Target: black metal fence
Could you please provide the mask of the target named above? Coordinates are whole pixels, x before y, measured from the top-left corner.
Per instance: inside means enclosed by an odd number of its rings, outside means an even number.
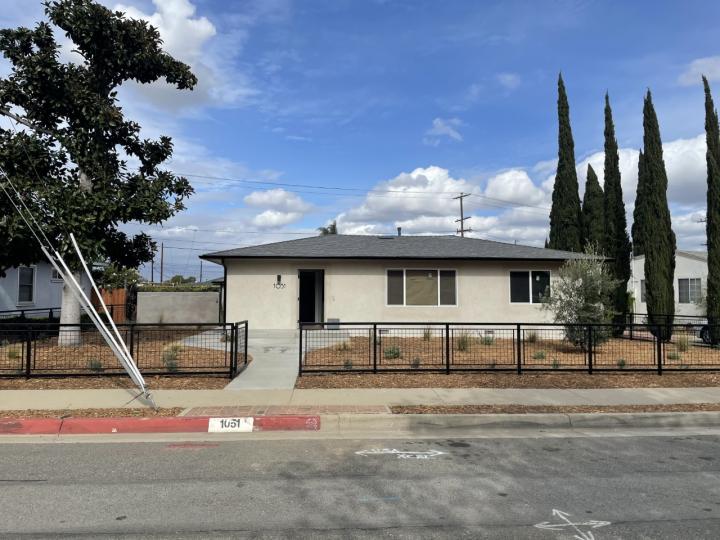
[[[704,343],[702,337],[705,324],[674,324],[670,341],[658,339],[659,331],[645,324],[628,323],[623,329],[613,325],[589,324],[564,325],[558,324],[518,323],[332,323],[301,323],[299,338],[299,374],[318,372],[384,372],[411,371],[424,372],[505,371],[521,373],[525,371],[584,371],[589,373],[607,371],[653,371],[661,375],[665,371],[698,370],[720,370],[720,346]]]
[[[182,325],[158,324],[117,324],[119,332],[141,372],[148,375],[224,375],[232,378],[247,365],[248,322],[244,321],[239,323]],[[0,377],[93,376],[125,375],[125,371],[97,329],[92,324],[70,325],[25,322],[21,323],[0,323]]]

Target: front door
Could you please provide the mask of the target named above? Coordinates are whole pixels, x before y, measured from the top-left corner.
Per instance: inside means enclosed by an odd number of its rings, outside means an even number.
[[[324,270],[299,270],[298,274],[299,282],[299,321],[305,323],[320,322],[324,321]]]

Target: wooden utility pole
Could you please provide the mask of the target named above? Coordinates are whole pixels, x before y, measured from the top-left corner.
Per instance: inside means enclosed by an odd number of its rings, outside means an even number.
[[[161,243],[161,247],[160,268],[160,283],[163,283],[164,260],[164,243]]]
[[[203,277],[203,259],[200,259],[200,267],[199,282],[202,283]]]
[[[460,204],[460,219],[455,220],[455,222],[460,224],[457,232],[463,237],[465,236],[465,232],[472,232],[472,228],[465,228],[464,224],[466,220],[470,219],[470,216],[466,217],[464,216],[463,203],[463,198],[470,196],[470,194],[466,194],[461,192],[459,196],[453,198],[454,200],[459,198]]]

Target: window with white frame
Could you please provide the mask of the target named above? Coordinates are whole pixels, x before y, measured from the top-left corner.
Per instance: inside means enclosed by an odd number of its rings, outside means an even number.
[[[540,303],[544,297],[550,295],[550,271],[510,271],[510,299],[511,303]]]
[[[55,282],[59,282],[63,281],[63,280],[59,273],[55,268],[51,269],[51,281]]]
[[[18,304],[29,303],[33,303],[34,299],[35,267],[18,267]]]
[[[701,278],[682,278],[678,280],[679,302],[684,304],[695,303],[701,300],[702,295],[701,284]]]
[[[389,306],[453,306],[457,304],[456,280],[456,274],[455,270],[423,269],[387,270],[387,283],[386,300]]]

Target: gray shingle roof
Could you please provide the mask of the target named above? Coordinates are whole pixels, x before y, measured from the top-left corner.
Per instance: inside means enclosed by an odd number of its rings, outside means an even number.
[[[474,238],[464,238],[456,236],[385,236],[349,235],[325,235],[239,248],[205,254],[202,258],[210,260],[247,258],[338,259],[468,259],[485,260],[489,259],[504,260],[563,260],[586,257],[582,254],[492,241]]]

